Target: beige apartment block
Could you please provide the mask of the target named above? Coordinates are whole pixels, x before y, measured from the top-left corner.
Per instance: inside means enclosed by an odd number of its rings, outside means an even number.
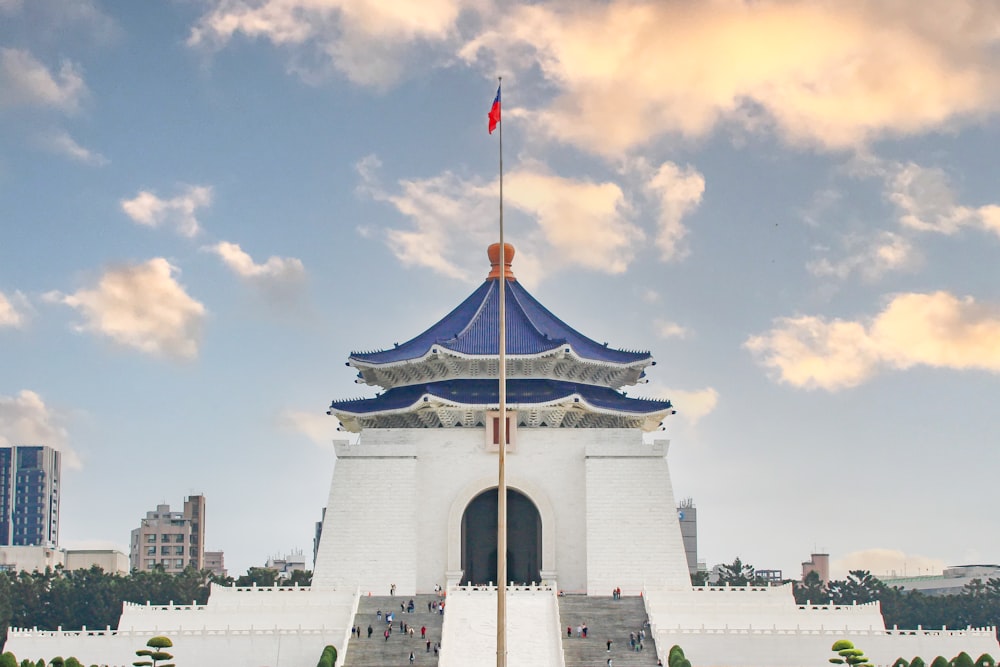
[[[189,566],[199,569],[205,568],[204,536],[206,499],[201,495],[194,495],[185,499],[183,512],[173,512],[167,504],[158,505],[155,511],[148,512],[138,528],[131,530],[129,565],[133,570],[151,570],[158,566],[171,573],[179,573]]]

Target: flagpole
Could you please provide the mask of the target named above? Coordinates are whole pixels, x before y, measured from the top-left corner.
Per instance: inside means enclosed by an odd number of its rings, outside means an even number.
[[[499,316],[499,415],[498,426],[499,432],[498,483],[497,569],[497,667],[506,667],[507,661],[506,612],[507,550],[507,491],[505,469],[507,438],[506,392],[506,333],[505,310],[506,263],[503,218],[503,169],[502,146],[502,112],[498,124],[499,128],[499,241],[500,245]],[[498,77],[498,96],[502,83],[502,77]]]

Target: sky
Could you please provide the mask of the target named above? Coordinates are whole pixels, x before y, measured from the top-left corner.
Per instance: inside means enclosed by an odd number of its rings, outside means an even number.
[[[311,558],[313,528],[328,495],[337,423],[325,413],[331,399],[373,395],[344,364],[350,351],[385,348],[422,332],[475,289],[489,270],[485,249],[497,236],[500,136],[487,134],[487,114],[502,75],[504,221],[518,279],[556,315],[599,342],[652,352],[658,363],[629,394],[672,399],[679,413],[665,422],[674,491],[698,507],[699,557],[710,565],[735,559],[796,577],[812,551],[830,552],[835,576],[860,567],[878,574],[929,574],[949,565],[1000,562],[995,473],[1000,467],[1000,168],[1000,5],[993,0],[687,1],[299,0],[0,0],[0,444],[45,444],[63,451],[62,546],[127,546],[131,529],[160,502],[180,509],[185,495],[206,494],[207,548],[224,550],[231,574],[300,548]]]

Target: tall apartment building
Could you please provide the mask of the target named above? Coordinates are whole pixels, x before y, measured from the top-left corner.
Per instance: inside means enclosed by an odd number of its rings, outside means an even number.
[[[168,572],[177,573],[190,566],[200,570],[205,567],[204,543],[205,517],[205,498],[201,495],[194,495],[185,499],[183,512],[173,512],[167,504],[158,505],[155,511],[148,512],[138,528],[131,530],[130,553],[130,565],[132,569],[151,570],[158,565]]]
[[[9,446],[0,448],[0,546],[33,546],[58,547],[61,462],[60,452],[46,446]]]

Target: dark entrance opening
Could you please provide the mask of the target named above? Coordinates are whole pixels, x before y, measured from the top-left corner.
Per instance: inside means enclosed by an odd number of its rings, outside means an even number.
[[[480,494],[469,503],[462,517],[462,552],[463,582],[481,585],[491,582],[497,583],[497,544],[498,490],[494,488]],[[542,547],[541,522],[538,510],[531,500],[516,490],[507,489],[507,579],[516,583],[540,582],[540,574]]]

